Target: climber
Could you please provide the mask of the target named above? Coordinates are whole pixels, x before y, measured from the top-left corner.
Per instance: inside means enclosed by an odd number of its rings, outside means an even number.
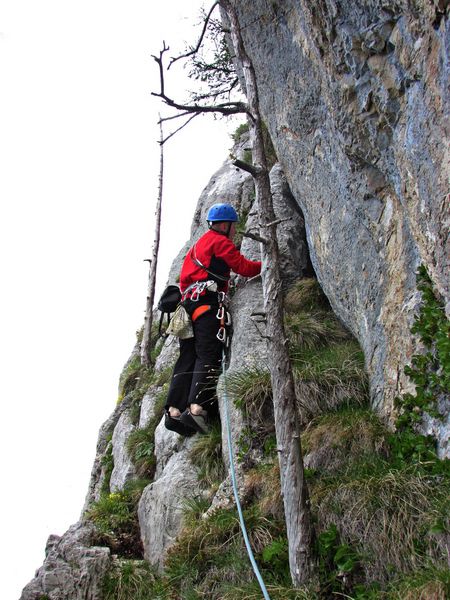
[[[208,231],[191,247],[184,260],[180,276],[180,287],[182,295],[182,303],[192,320],[194,337],[180,340],[180,355],[175,365],[165,407],[165,427],[187,437],[197,432],[204,433],[208,431],[207,417],[217,410],[215,391],[229,320],[229,316],[225,308],[226,303],[230,270],[245,277],[252,277],[261,273],[261,262],[248,260],[239,252],[233,242],[238,216],[233,206],[223,203],[212,205],[207,214]]]

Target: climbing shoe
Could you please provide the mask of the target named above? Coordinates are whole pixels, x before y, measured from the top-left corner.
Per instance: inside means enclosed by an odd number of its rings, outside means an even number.
[[[167,430],[173,431],[183,436],[188,437],[194,435],[197,431],[197,429],[185,424],[181,421],[181,417],[173,417],[166,413],[165,414],[165,419],[164,423]]]
[[[180,420],[182,423],[188,427],[193,428],[200,433],[209,433],[209,428],[206,419],[207,415],[206,411],[203,411],[203,414],[196,415],[192,414],[190,410],[186,409],[181,415]]]

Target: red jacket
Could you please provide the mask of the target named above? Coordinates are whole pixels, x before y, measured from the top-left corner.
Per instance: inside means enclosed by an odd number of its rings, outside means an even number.
[[[232,241],[222,233],[217,232],[213,230],[209,230],[197,241],[187,254],[183,264],[180,276],[180,288],[182,292],[193,283],[197,281],[215,280],[219,285],[219,290],[227,292],[228,288],[228,282],[215,277],[194,262],[194,257],[205,267],[213,273],[228,279],[230,275],[230,270],[245,277],[252,277],[258,275],[261,271],[261,262],[248,260],[240,253]]]

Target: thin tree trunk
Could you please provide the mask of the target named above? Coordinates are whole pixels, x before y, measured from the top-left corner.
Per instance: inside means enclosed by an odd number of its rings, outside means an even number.
[[[262,280],[267,323],[267,332],[269,348],[269,364],[272,385],[276,435],[280,466],[281,484],[288,538],[290,571],[293,583],[296,586],[311,582],[315,571],[314,533],[311,516],[309,498],[304,473],[294,381],[283,320],[284,309],[280,271],[279,252],[269,175],[265,154],[256,78],[253,66],[245,50],[236,11],[230,0],[220,0],[221,5],[229,17],[232,41],[236,55],[243,69],[250,112],[250,126],[253,138],[253,166],[261,236],[266,241],[261,244],[263,261]],[[270,227],[263,224],[271,223]]]
[[[163,138],[163,129],[161,119],[160,120],[160,164],[159,177],[158,196],[155,215],[156,216],[155,235],[151,260],[149,262],[149,275],[147,299],[143,338],[141,345],[141,364],[147,366],[151,364],[150,355],[151,332],[153,319],[153,308],[155,292],[158,255],[159,249],[161,221],[161,214],[163,191],[163,169],[164,165]]]

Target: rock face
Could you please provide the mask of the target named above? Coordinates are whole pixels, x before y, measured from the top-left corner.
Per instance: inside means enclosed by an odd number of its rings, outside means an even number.
[[[153,566],[162,567],[164,562],[167,549],[172,545],[181,529],[182,519],[182,512],[185,502],[195,496],[198,486],[197,471],[189,460],[189,451],[195,440],[190,439],[182,443],[178,452],[174,451],[174,445],[180,446],[180,438],[177,434],[167,431],[162,431],[163,426],[161,422],[160,433],[167,438],[171,437],[172,445],[168,446],[173,450],[159,477],[151,484],[145,488],[140,501],[138,512],[145,557]]]
[[[21,600],[40,600],[45,597],[51,600],[101,600],[103,580],[110,564],[110,552],[108,548],[92,546],[92,537],[94,533],[94,527],[89,524],[75,524],[62,537],[50,536],[47,543],[45,563],[38,571],[35,578],[24,589],[21,596]]]
[[[358,339],[365,353],[374,408],[392,419],[394,396],[414,389],[402,370],[417,350],[417,340],[409,333],[419,300],[414,272],[424,262],[450,313],[447,239],[450,208],[448,200],[448,147],[445,127],[448,68],[446,52],[449,36],[448,21],[439,2],[364,0],[319,0],[313,3],[302,0],[235,0],[245,44],[256,71],[262,111],[280,162],[271,169],[274,210],[283,223],[278,226],[284,285],[315,272],[336,314]],[[160,569],[167,552],[182,527],[183,502],[198,493],[197,470],[189,458],[197,436],[186,440],[167,430],[161,420],[154,434],[156,465],[153,481],[145,488],[138,506],[139,525],[146,559]],[[94,526],[82,520],[60,537],[50,536],[45,562],[23,592],[20,600],[101,600],[101,583],[111,564],[109,549],[95,547]],[[153,382],[143,396],[137,421],[134,395],[126,395],[101,428],[84,511],[107,491],[120,490],[136,474],[126,448],[130,433],[153,422],[163,384]],[[254,365],[263,367],[268,354],[264,337],[264,311],[260,277],[249,280],[236,277],[230,309],[235,324],[226,379]],[[186,251],[206,229],[206,211],[216,202],[231,202],[247,219],[246,230],[257,226],[252,178],[227,161],[213,176],[197,203],[189,240],[175,258],[167,282],[176,283]],[[179,344],[171,337],[165,340],[154,369],[160,379],[177,358]],[[428,421],[425,427],[439,439],[441,456],[449,455],[449,422]],[[239,445],[239,437],[246,425],[243,414],[228,401],[235,456]],[[213,499],[210,510],[233,503],[229,477],[225,479]],[[259,244],[245,237],[240,250],[249,258],[259,259]],[[222,376],[218,389],[221,422],[225,422],[225,382]],[[222,426],[223,463],[229,464],[226,431]],[[244,138],[232,152],[242,158],[248,140]],[[448,414],[449,398],[440,398],[440,411]],[[140,355],[136,345],[127,367]],[[238,466],[238,484],[243,483]]]
[[[392,413],[392,399],[399,393],[412,390],[403,372],[416,344],[409,332],[418,299],[415,276],[419,263],[425,263],[450,312],[449,244],[450,204],[448,200],[448,137],[445,124],[448,117],[448,20],[440,3],[370,0],[350,2],[327,0],[312,3],[305,0],[235,2],[246,47],[256,71],[262,112],[283,170],[293,194],[304,214],[314,270],[336,313],[359,340],[365,352],[374,406],[388,416]]]

